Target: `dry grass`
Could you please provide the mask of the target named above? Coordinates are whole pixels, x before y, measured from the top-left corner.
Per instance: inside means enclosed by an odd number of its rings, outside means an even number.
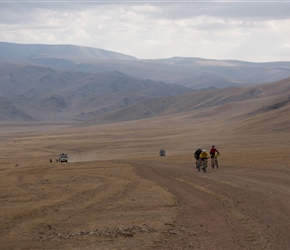
[[[161,234],[169,230],[169,225],[175,221],[177,211],[173,197],[169,192],[157,185],[136,175],[131,165],[123,163],[129,159],[147,160],[166,163],[193,164],[193,152],[198,146],[208,149],[214,143],[221,152],[220,161],[226,166],[233,168],[241,168],[272,169],[279,168],[289,174],[289,157],[290,143],[288,130],[279,131],[271,130],[271,122],[267,123],[266,130],[262,123],[258,128],[259,120],[253,122],[245,121],[246,126],[242,126],[243,121],[229,119],[227,115],[195,118],[192,112],[174,117],[165,116],[154,119],[95,126],[66,128],[50,125],[41,129],[32,125],[22,131],[22,127],[17,126],[2,130],[0,146],[1,203],[0,208],[1,215],[0,244],[3,249],[69,249],[73,248],[90,249],[135,249],[141,245],[143,249],[153,248],[159,242]],[[69,164],[56,163],[55,160],[61,152],[69,153]],[[158,154],[160,148],[166,148],[169,157],[159,158]],[[127,228],[130,232],[126,235],[117,235],[119,228]],[[148,226],[145,233],[132,227],[141,227],[144,223]],[[89,233],[93,234],[98,231],[103,233],[98,237],[90,237]],[[49,158],[55,161],[49,164]],[[104,229],[110,230],[110,234]]]
[[[134,174],[130,165],[111,162],[89,162],[64,164],[58,163],[42,163],[34,158],[34,162],[12,166],[2,166],[1,177],[1,189],[0,193],[1,199],[1,246],[5,249],[40,249],[44,248],[55,249],[65,249],[90,247],[94,249],[106,246],[107,249],[117,248],[118,244],[126,244],[130,248],[142,243],[145,250],[158,239],[160,234],[165,228],[164,224],[173,220],[175,216],[174,201],[171,195],[167,192],[149,181],[144,180]],[[125,236],[115,236],[110,235],[109,239],[102,234],[96,242],[95,237],[86,236],[77,235],[84,231],[92,233],[107,229],[113,232],[122,228],[142,227],[145,223],[154,232],[144,235],[139,232],[124,243]],[[79,237],[73,237],[74,233]]]

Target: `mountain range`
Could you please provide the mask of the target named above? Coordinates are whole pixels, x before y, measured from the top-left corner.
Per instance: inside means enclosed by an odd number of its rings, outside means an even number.
[[[241,115],[245,112],[255,115],[283,109],[289,107],[290,87],[290,62],[279,62],[257,63],[232,60],[216,60],[210,59],[177,57],[165,59],[148,60],[138,59],[132,56],[100,49],[70,45],[15,44],[0,42],[0,122],[25,122],[29,121],[46,122],[81,122],[85,124],[93,124],[126,121],[159,116],[175,115],[182,113],[194,116],[211,115],[213,111],[226,113],[230,106],[237,111],[234,116]]]

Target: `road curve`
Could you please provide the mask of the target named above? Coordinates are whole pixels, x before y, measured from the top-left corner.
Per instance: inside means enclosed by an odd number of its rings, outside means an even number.
[[[223,166],[219,169],[208,169],[207,173],[198,172],[191,163],[180,163],[149,160],[133,160],[129,162],[134,168],[137,174],[154,182],[165,189],[173,195],[178,205],[178,217],[169,232],[165,234],[158,247],[160,249],[267,249],[289,249],[290,243],[290,182],[289,171],[285,170],[269,169],[234,168]]]

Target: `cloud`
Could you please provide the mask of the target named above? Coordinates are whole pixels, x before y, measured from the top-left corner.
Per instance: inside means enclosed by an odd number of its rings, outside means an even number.
[[[290,33],[288,29],[290,22],[290,3],[255,1],[251,2],[195,1],[77,1],[46,1],[22,1],[0,2],[0,40],[8,42],[58,44],[73,44],[101,48],[127,54],[141,58],[159,58],[175,56],[193,56],[209,58],[234,59],[257,61],[289,60],[290,52],[286,45],[290,39]]]

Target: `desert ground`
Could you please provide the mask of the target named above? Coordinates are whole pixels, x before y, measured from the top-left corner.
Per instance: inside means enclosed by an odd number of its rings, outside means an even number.
[[[0,143],[0,249],[203,249],[236,249],[290,249],[290,128],[272,129],[275,123],[250,122],[221,117],[209,120],[205,117],[195,118],[186,115],[177,118],[168,117],[111,124],[81,127],[74,124],[0,124]],[[218,169],[207,168],[207,173],[197,172],[193,155],[198,146],[209,150],[214,143],[220,152]],[[69,154],[69,163],[55,162],[59,155],[64,152]],[[158,157],[159,148],[165,148],[168,156]]]

